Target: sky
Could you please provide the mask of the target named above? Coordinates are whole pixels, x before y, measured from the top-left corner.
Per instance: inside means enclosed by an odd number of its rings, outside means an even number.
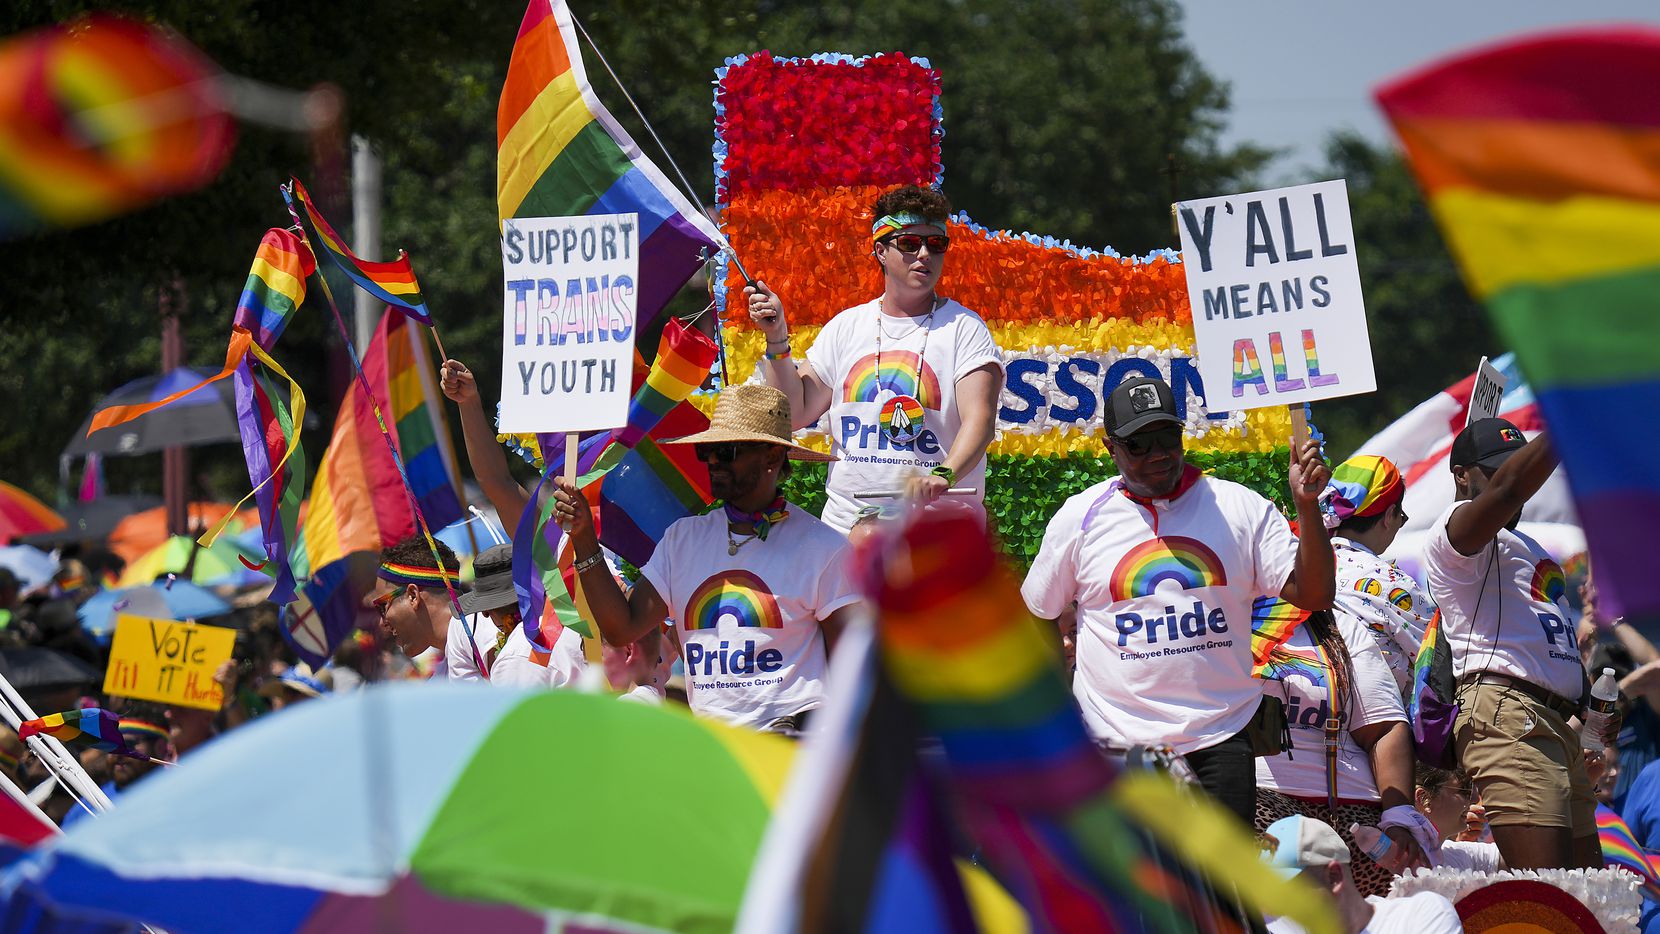
[[[1584,0],[1578,3],[1482,0],[1395,0],[1385,3],[1363,3],[1358,0],[1177,0],[1185,14],[1184,28],[1188,43],[1211,74],[1230,83],[1232,104],[1222,143],[1250,142],[1289,150],[1264,173],[1268,183],[1301,181],[1307,169],[1321,165],[1323,140],[1334,130],[1352,129],[1379,143],[1393,139],[1372,99],[1371,88],[1388,79],[1461,50],[1522,34],[1584,24],[1639,23],[1660,27],[1660,4],[1653,0]]]

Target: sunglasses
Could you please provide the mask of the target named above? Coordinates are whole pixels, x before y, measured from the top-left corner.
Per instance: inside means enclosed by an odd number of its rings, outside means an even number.
[[[1169,451],[1179,451],[1182,445],[1182,429],[1178,427],[1169,427],[1150,432],[1140,432],[1126,438],[1115,439],[1117,444],[1123,448],[1125,452],[1133,456],[1145,456],[1156,447]]]
[[[377,597],[372,601],[372,605],[378,610],[381,619],[385,619],[390,604],[404,591],[400,590],[391,590]]]
[[[707,463],[712,461],[725,464],[732,463],[741,453],[766,446],[756,442],[721,442],[721,443],[694,444],[694,456],[698,461]]]
[[[930,235],[902,234],[887,238],[883,242],[892,246],[904,254],[916,254],[925,244],[931,254],[943,254],[949,249],[950,239],[945,235]]]

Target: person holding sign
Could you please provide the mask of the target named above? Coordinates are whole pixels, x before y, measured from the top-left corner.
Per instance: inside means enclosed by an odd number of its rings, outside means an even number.
[[[738,725],[794,735],[804,727],[807,714],[823,702],[827,654],[859,599],[846,569],[847,542],[841,534],[782,498],[778,489],[794,460],[828,461],[832,458],[792,443],[789,399],[767,386],[748,384],[729,387],[720,394],[707,431],[663,443],[692,444],[699,460],[708,465],[712,493],[724,506],[707,514],[683,518],[670,525],[632,591],[626,597],[602,559],[588,502],[568,480],[557,479],[555,517],[572,535],[577,573],[601,635],[612,646],[630,645],[672,616],[677,628],[692,711]]]
[[[1469,423],[1454,440],[1449,457],[1457,499],[1432,525],[1424,556],[1428,589],[1441,608],[1458,684],[1453,743],[1460,765],[1474,781],[1505,865],[1511,869],[1601,867],[1594,794],[1587,775],[1580,735],[1567,721],[1580,713],[1589,692],[1567,603],[1564,572],[1536,541],[1515,529],[1525,504],[1553,473],[1558,460],[1546,433],[1528,443],[1520,430],[1502,418],[1486,418]],[[1606,741],[1612,744],[1619,725],[1616,717]]]
[[[927,504],[954,487],[973,488],[975,496],[960,498],[984,515],[985,452],[992,439],[1003,376],[1002,357],[984,321],[976,313],[937,293],[948,247],[949,203],[941,192],[912,185],[886,192],[873,206],[872,254],[884,278],[880,297],[840,312],[824,326],[801,363],[792,358],[788,321],[780,298],[759,281],[746,288],[751,318],[767,339],[762,378],[788,396],[796,430],[816,425],[828,411],[830,437],[839,461],[830,467],[823,520],[846,534],[863,503],[858,492],[894,489]]]
[[[460,565],[452,550],[441,541],[435,544],[443,565],[439,566],[431,548],[421,533],[415,533],[383,551],[377,578],[389,587],[365,602],[378,611],[383,625],[410,660],[435,647],[443,653],[432,674],[433,681],[485,681],[479,664],[493,646],[495,626],[488,634],[481,632],[481,617],[459,624],[453,617],[446,585],[454,586],[459,579]]]
[[[1330,477],[1315,441],[1308,441],[1292,454],[1289,483],[1303,533],[1300,542],[1271,502],[1240,484],[1209,477],[1184,461],[1182,423],[1169,385],[1159,378],[1142,377],[1124,381],[1109,395],[1104,415],[1107,446],[1121,474],[1069,498],[1052,519],[1021,591],[1028,607],[1039,619],[1056,620],[1070,604],[1077,602],[1075,694],[1092,737],[1111,752],[1121,753],[1134,745],[1169,745],[1187,758],[1202,786],[1249,825],[1255,813],[1257,780],[1251,743],[1245,731],[1262,700],[1262,682],[1252,677],[1251,616],[1255,597],[1275,594],[1306,610],[1323,610],[1333,605],[1333,553],[1318,513],[1318,495]]]

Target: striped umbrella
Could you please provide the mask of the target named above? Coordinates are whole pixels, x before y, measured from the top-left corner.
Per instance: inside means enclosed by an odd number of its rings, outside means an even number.
[[[694,718],[683,710],[628,703],[610,696],[561,691],[532,693],[424,683],[383,686],[295,706],[217,739],[174,769],[153,775],[124,793],[118,809],[94,821],[81,821],[21,873],[30,892],[70,918],[131,919],[173,932],[486,931],[519,934],[550,931],[730,932],[747,878],[794,747],[784,740]]]
[[[65,520],[39,500],[16,486],[0,481],[0,543],[7,542],[18,536],[58,530],[65,526]]]

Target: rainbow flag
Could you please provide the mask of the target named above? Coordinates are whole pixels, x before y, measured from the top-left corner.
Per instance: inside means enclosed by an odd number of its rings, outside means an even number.
[[[1600,844],[1605,867],[1624,869],[1642,877],[1644,887],[1653,897],[1660,897],[1660,876],[1656,873],[1655,856],[1640,846],[1628,825],[1618,814],[1604,804],[1598,803],[1596,810],[1596,819]]]
[[[1222,891],[1235,892],[1250,913],[1268,910],[1295,918],[1311,931],[1337,928],[1319,894],[1281,879],[1260,861],[1253,837],[1220,807],[1150,771],[1118,773],[1090,740],[1068,692],[1052,636],[1026,611],[1015,576],[1001,563],[984,529],[971,517],[923,513],[858,556],[866,593],[882,614],[877,631],[887,675],[919,718],[922,731],[940,741],[945,771],[969,836],[989,869],[1044,930],[1187,930],[1214,927]]]
[[[269,377],[256,371],[246,359],[234,374],[236,411],[248,472],[259,514],[266,559],[265,568],[277,579],[268,599],[281,607],[295,599],[295,575],[288,555],[289,543],[296,539],[300,507],[306,484],[306,463],[299,430],[304,413],[302,408],[297,417],[280,399]]]
[[[14,36],[0,44],[0,240],[46,226],[77,226],[115,216],[166,196],[190,191],[212,180],[228,160],[234,145],[234,121],[225,113],[216,65],[170,29],[108,15],[96,15]]]
[[[263,237],[240,297],[232,326],[252,332],[254,343],[269,352],[305,297],[305,279],[315,271],[315,260],[305,242],[288,230],[272,227]]]
[[[1644,542],[1660,522],[1659,435],[1629,426],[1631,413],[1660,412],[1660,317],[1655,314],[1660,262],[1660,107],[1651,90],[1660,80],[1660,30],[1610,27],[1537,36],[1465,54],[1405,76],[1378,89],[1376,98],[1390,119],[1471,290],[1486,303],[1496,327],[1513,350],[1537,398],[1567,473],[1596,570],[1600,598],[1609,618],[1660,611],[1660,592]]]
[[[1252,604],[1252,642],[1253,674],[1260,678],[1270,676],[1262,673],[1271,663],[1271,656],[1289,640],[1297,627],[1308,619],[1308,612],[1278,597],[1260,596]]]
[[[374,262],[361,259],[356,255],[322,215],[299,180],[291,178],[290,185],[282,189],[283,197],[296,217],[303,215],[314,234],[310,242],[322,245],[324,254],[350,279],[360,288],[424,325],[433,326],[433,322],[427,309],[409,257],[401,249],[397,260],[386,262]]]
[[[602,544],[638,567],[646,563],[671,522],[699,511],[711,502],[706,469],[682,446],[659,446],[658,439],[687,436],[707,428],[707,419],[686,399],[707,377],[716,355],[715,345],[704,335],[672,318],[665,326],[658,356],[631,401],[628,424],[611,433],[592,436],[544,465],[544,475],[514,534],[514,578],[525,630],[538,659],[549,652],[562,626],[572,626],[588,638],[594,635],[575,601],[574,560],[566,535],[551,519],[554,499],[540,494],[549,477],[562,475],[565,456],[577,458],[578,485],[599,509],[597,530]]]
[[[418,530],[396,463],[380,432],[374,412],[360,384],[354,381],[341,405],[330,442],[319,465],[298,542],[290,554],[296,573],[320,578],[326,568],[358,552],[377,552]],[[456,462],[424,333],[406,316],[387,310],[362,360],[364,375],[373,391],[406,467],[415,498],[430,527],[439,529],[463,516]],[[295,640],[292,626],[284,628],[297,650],[325,657],[355,624],[355,601],[347,579],[326,587],[306,585],[307,604],[322,618],[315,623],[326,638]]]
[[[24,740],[37,734],[51,736],[62,742],[79,742],[111,754],[144,759],[149,758],[128,746],[120,730],[120,718],[116,713],[98,708],[82,708],[21,722],[18,731],[19,740]]]
[[[693,207],[641,151],[593,93],[585,73],[570,12],[563,0],[531,0],[516,38],[498,108],[498,152],[497,183],[499,218],[550,217],[637,213],[640,249],[637,315],[642,331],[723,241],[716,227]]]

